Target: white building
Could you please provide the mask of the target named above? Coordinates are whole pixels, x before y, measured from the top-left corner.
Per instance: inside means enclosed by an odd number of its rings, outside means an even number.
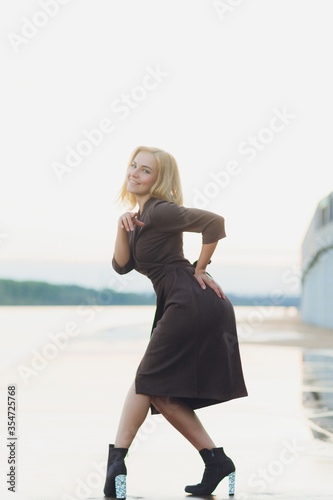
[[[333,328],[333,192],[319,202],[302,244],[302,284],[301,313],[302,321],[324,327]]]

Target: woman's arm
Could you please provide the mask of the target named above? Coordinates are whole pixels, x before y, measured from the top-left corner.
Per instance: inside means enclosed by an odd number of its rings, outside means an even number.
[[[210,259],[214,252],[218,242],[212,242],[214,243],[203,244],[199,258],[196,264],[194,277],[198,280],[201,287],[204,289],[206,288],[206,284],[214,290],[219,297],[224,299],[225,297],[221,287],[207,274],[205,270],[210,260]]]
[[[127,231],[124,227],[122,229],[119,224],[115,243],[114,252],[113,256],[115,260],[120,267],[124,267],[130,259],[130,250]]]
[[[207,244],[203,244],[199,258],[196,264],[196,269],[200,269],[204,271],[209,263],[214,252],[218,242],[215,242]]]
[[[134,225],[144,226],[144,223],[136,219],[137,212],[127,212],[119,217],[118,222],[118,229],[116,238],[113,258],[116,262],[119,268],[125,267],[128,262],[129,262],[131,255],[128,236],[128,232],[134,230]]]

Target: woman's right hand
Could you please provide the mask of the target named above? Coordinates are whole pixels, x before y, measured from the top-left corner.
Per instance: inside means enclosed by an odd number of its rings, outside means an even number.
[[[143,226],[144,226],[144,223],[140,221],[136,218],[136,216],[138,212],[126,212],[120,216],[118,220],[118,224],[121,229],[125,228],[127,232],[129,230],[133,231],[134,229],[134,225]]]

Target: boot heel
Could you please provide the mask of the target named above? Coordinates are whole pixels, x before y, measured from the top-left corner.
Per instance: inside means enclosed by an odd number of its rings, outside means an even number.
[[[126,475],[124,475],[122,474],[115,477],[115,483],[116,499],[125,499],[126,497]]]
[[[235,472],[233,472],[228,475],[229,480],[229,496],[234,496],[235,490]]]

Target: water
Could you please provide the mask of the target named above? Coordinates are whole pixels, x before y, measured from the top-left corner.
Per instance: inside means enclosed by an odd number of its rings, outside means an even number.
[[[112,306],[108,307],[94,306],[51,306],[41,307],[21,306],[19,307],[0,307],[1,341],[0,370],[16,364],[34,350],[40,349],[46,344],[52,343],[56,345],[61,342],[67,347],[85,341],[105,341],[125,338],[140,337],[149,339],[149,335],[154,316],[155,306]]]
[[[155,306],[49,306],[42,307],[20,306],[18,307],[0,307],[1,342],[0,363],[0,371],[13,366],[26,357],[34,350],[41,350],[45,344],[51,343],[56,346],[62,342],[66,348],[74,344],[78,346],[83,342],[91,342],[96,346],[96,342],[109,342],[122,339],[149,339],[155,311]],[[294,331],[275,331],[271,329],[264,331],[258,328],[264,322],[294,317],[297,312],[296,308],[276,307],[235,307],[236,318],[239,325],[239,341],[256,342],[301,338],[301,333]]]

